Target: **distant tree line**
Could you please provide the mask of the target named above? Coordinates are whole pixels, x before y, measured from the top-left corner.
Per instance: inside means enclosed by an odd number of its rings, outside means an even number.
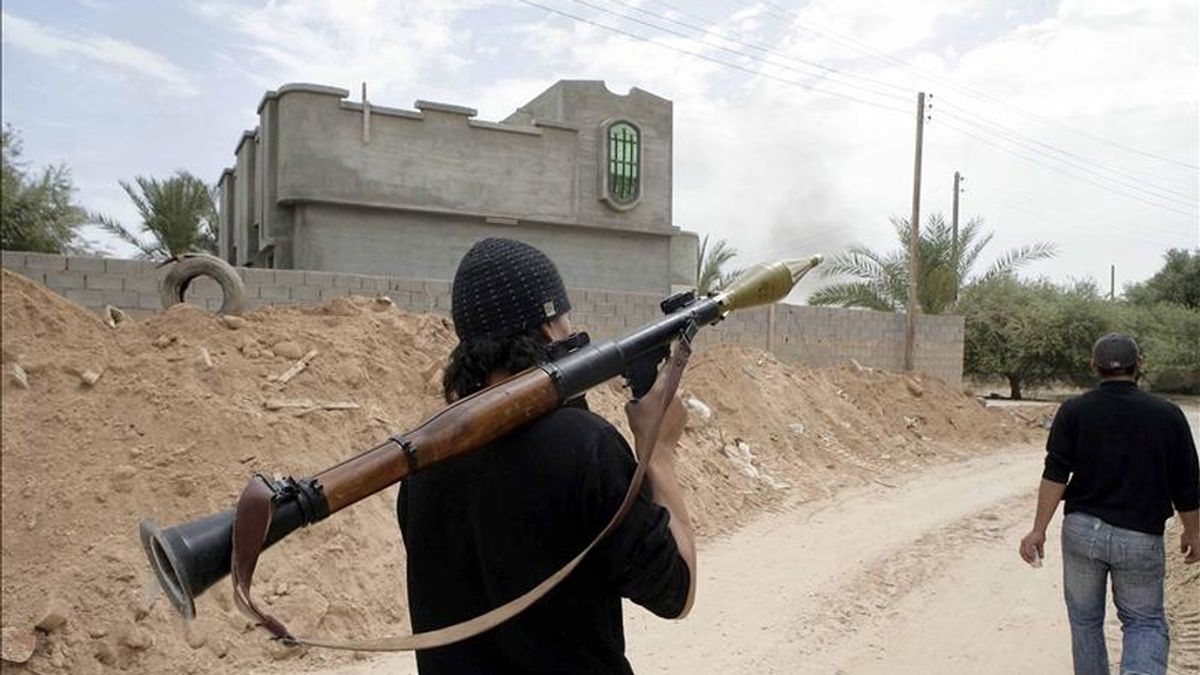
[[[1092,281],[1064,284],[1018,278],[1016,272],[1028,263],[1055,256],[1055,246],[1038,242],[1006,251],[982,273],[973,272],[993,234],[983,231],[981,219],[974,219],[961,228],[957,243],[943,216],[934,213],[920,232],[917,289],[922,312],[963,314],[965,321],[965,373],[1007,380],[1012,398],[1021,399],[1029,387],[1060,382],[1083,386],[1096,382],[1090,367],[1091,346],[1097,337],[1109,332],[1127,332],[1137,339],[1147,360],[1145,376],[1151,388],[1200,394],[1200,251],[1168,250],[1163,268],[1146,282],[1125,286],[1123,298],[1109,301]],[[911,228],[904,218],[892,218],[899,246],[883,253],[860,245],[832,257],[823,268],[823,275],[834,281],[810,297],[811,304],[903,312],[907,305]]]
[[[1200,394],[1200,307],[1189,293],[1178,293],[1190,281],[1193,289],[1200,285],[1200,251],[1173,250],[1167,253],[1168,264],[1148,282],[1127,287],[1124,299],[1108,300],[1093,281],[1059,285],[1044,280],[1030,281],[1010,277],[972,287],[964,294],[960,309],[966,319],[965,370],[971,374],[1002,377],[1009,382],[1012,397],[1020,399],[1028,387],[1061,381],[1084,386],[1096,381],[1090,367],[1090,348],[1096,337],[1109,332],[1125,332],[1136,338],[1146,359],[1145,379],[1156,390]],[[1187,263],[1182,271],[1171,264],[1182,259]]]

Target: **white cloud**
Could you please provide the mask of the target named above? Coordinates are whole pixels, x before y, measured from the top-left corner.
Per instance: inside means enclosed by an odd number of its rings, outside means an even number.
[[[231,26],[239,36],[236,60],[245,58],[244,69],[264,89],[295,81],[338,85],[356,91],[360,81],[367,81],[371,99],[410,96],[418,81],[430,81],[433,74],[452,74],[465,66],[471,35],[455,26],[455,21],[463,12],[483,4],[479,2],[394,3],[383,0],[348,0],[330,3],[320,0],[281,0],[252,8],[225,2],[195,4],[195,11]]]
[[[1124,108],[1168,106],[1181,103],[1196,103],[1197,41],[1195,5],[1162,2],[1136,5],[1106,0],[1089,0],[1085,3],[1066,0],[1055,17],[1030,26],[1019,27],[1012,33],[1012,39],[983,45],[965,54],[958,66],[957,79],[980,83],[979,88],[1023,106],[1053,117],[1098,116]]]
[[[869,44],[874,50],[891,53],[916,45],[935,35],[940,24],[950,18],[965,14],[981,3],[980,0],[950,0],[938,2],[878,2],[874,0],[814,0],[792,15],[796,23],[794,28],[802,33],[812,30],[818,34],[828,31],[853,37],[856,42]]]
[[[200,93],[182,70],[162,54],[106,35],[95,33],[70,33],[43,26],[35,22],[2,12],[0,30],[4,42],[38,55],[51,58],[76,57],[122,72],[134,74],[164,82],[172,92],[184,96],[193,96]]]

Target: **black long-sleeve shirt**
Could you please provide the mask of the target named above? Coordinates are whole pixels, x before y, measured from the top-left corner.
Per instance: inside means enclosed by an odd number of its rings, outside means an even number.
[[[1043,478],[1068,485],[1064,495],[1066,513],[1078,511],[1097,517],[1114,526],[1152,534],[1163,534],[1165,522],[1175,510],[1185,512],[1200,508],[1200,473],[1196,449],[1185,414],[1173,403],[1141,391],[1130,381],[1105,381],[1096,389],[1065,402],[1058,410],[1049,434]]]
[[[564,407],[479,451],[422,470],[403,483],[396,508],[407,551],[409,607],[414,630],[426,631],[472,618],[529,590],[574,557],[605,525],[618,508],[636,467],[630,447],[614,427],[585,409]],[[676,617],[683,611],[691,576],[668,528],[669,512],[652,502],[649,487],[644,483],[641,494],[619,527],[559,586],[523,613],[476,638],[416,654],[421,675],[489,673],[633,673],[625,657],[621,597],[629,598],[663,617]]]

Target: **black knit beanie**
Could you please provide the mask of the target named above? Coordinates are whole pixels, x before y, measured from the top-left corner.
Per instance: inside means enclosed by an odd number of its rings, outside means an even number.
[[[523,242],[500,238],[487,238],[476,243],[465,255],[458,266],[452,286],[452,317],[458,337],[463,340],[484,336],[500,337],[529,332],[571,309],[564,284],[554,263],[541,251]]]

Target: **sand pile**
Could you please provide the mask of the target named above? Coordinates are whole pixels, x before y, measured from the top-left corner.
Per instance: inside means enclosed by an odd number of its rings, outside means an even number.
[[[279,670],[305,670],[349,656],[324,652],[295,653],[272,646],[237,613],[226,582],[199,599],[199,620],[186,627],[154,592],[136,534],[137,521],[147,515],[169,525],[230,507],[251,472],[309,475],[414,424],[439,407],[440,367],[454,340],[446,319],[402,313],[387,301],[370,298],[341,298],[319,308],[273,308],[226,320],[183,304],[155,317],[110,328],[86,311],[17,275],[3,271],[2,602],[6,635],[28,634],[42,622],[29,672],[236,672],[280,660]],[[885,485],[899,472],[1002,444],[1029,442],[1042,432],[1001,411],[987,410],[935,380],[912,379],[854,367],[814,370],[780,364],[769,353],[716,347],[696,355],[682,387],[693,413],[679,456],[690,508],[703,536],[730,531],[765,508],[829,495],[841,487],[873,480]],[[285,541],[264,555],[256,581],[257,594],[297,632],[370,637],[407,629],[403,554],[395,522],[393,488]],[[620,387],[607,384],[589,397],[595,410],[623,426]],[[307,367],[284,385],[278,377],[315,349]],[[324,410],[323,403],[354,403],[355,408]]]
[[[871,369],[850,367],[815,369],[781,363],[769,352],[720,345],[695,354],[680,389],[691,410],[689,428],[680,447],[680,477],[690,492],[688,503],[702,537],[726,532],[749,520],[756,512],[792,501],[824,498],[847,486],[873,481],[886,485],[895,474],[1002,445],[1029,443],[1042,436],[1040,430],[1006,413],[987,409],[936,379],[900,376]],[[589,396],[595,409],[627,433],[621,412],[624,398],[615,383]]]

